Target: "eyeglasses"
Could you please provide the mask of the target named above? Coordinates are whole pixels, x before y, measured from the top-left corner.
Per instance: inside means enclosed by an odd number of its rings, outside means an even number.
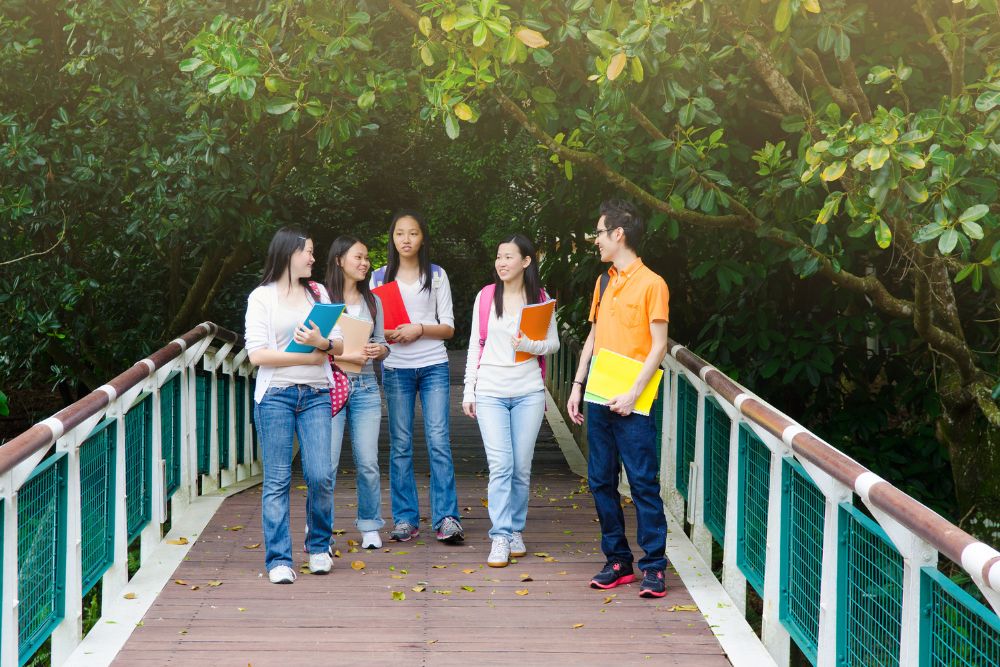
[[[587,238],[595,241],[602,235],[600,234],[609,233],[619,228],[617,227],[613,228],[598,228],[593,232],[586,234]]]

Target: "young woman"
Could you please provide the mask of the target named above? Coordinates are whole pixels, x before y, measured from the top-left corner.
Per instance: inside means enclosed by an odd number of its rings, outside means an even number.
[[[489,466],[488,509],[492,524],[489,534],[492,539],[492,547],[487,563],[490,567],[506,567],[511,556],[524,556],[527,550],[523,540],[528,504],[531,466],[536,438],[544,415],[545,397],[539,357],[557,351],[559,347],[556,318],[552,316],[545,339],[536,341],[526,338],[518,328],[523,305],[539,303],[544,300],[533,245],[524,235],[516,234],[499,244],[495,262],[495,275],[484,340],[480,338],[482,299],[489,299],[490,285],[481,291],[475,301],[464,385],[463,412],[478,422]],[[517,350],[535,355],[524,361],[514,362]]]
[[[310,532],[307,541],[310,570],[316,574],[327,574],[332,566],[330,547],[333,507],[333,470],[329,453],[331,404],[329,390],[333,379],[327,355],[342,352],[342,342],[333,335],[327,340],[313,323],[304,324],[314,302],[309,282],[314,261],[312,240],[299,230],[284,228],[277,232],[270,243],[261,284],[249,295],[246,316],[246,347],[251,362],[259,367],[255,388],[255,419],[263,462],[262,519],[266,551],[265,562],[270,581],[276,584],[290,584],[295,580],[289,522],[289,497],[294,436],[298,438],[308,497]],[[285,347],[292,341],[316,348],[310,353],[285,352]],[[323,303],[329,300],[323,285],[314,284]]]
[[[373,360],[383,360],[389,353],[383,330],[383,313],[380,301],[371,291],[367,281],[370,264],[367,247],[356,238],[341,235],[331,245],[327,263],[326,286],[333,301],[346,304],[345,315],[372,322],[373,328],[371,336],[360,352],[343,352],[336,360],[361,365],[361,372],[344,371],[349,380],[349,397],[344,407],[332,420],[332,459],[335,477],[340,459],[345,426],[349,420],[357,487],[357,516],[355,524],[361,534],[362,548],[380,548],[382,544],[379,531],[385,523],[381,515],[380,474],[378,460],[378,441],[381,418],[381,397],[374,371]]]
[[[394,527],[389,537],[397,541],[408,541],[419,534],[419,512],[417,491],[413,470],[413,434],[414,407],[419,394],[430,461],[430,498],[432,522],[438,540],[446,543],[464,540],[464,531],[460,523],[449,432],[450,379],[447,353],[443,341],[454,335],[454,321],[451,292],[447,275],[444,270],[430,263],[428,245],[429,237],[427,227],[420,215],[413,211],[402,211],[394,216],[390,228],[387,266],[375,271],[372,277],[372,287],[396,280],[410,321],[384,334],[393,345],[391,354],[383,364],[383,383],[387,398],[390,435],[390,482]]]

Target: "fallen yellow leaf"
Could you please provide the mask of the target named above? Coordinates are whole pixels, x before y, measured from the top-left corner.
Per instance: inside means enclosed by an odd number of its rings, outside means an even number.
[[[462,572],[466,574],[472,574],[476,572],[476,569],[472,568],[466,568],[468,569],[463,569]]]
[[[237,608],[239,612],[244,612],[248,609],[247,608],[239,607]]]
[[[262,543],[253,543],[255,544],[248,545],[244,545],[243,549],[252,550],[260,548],[261,544]]]
[[[530,574],[524,573],[523,572],[520,576],[520,581],[525,582],[533,581],[533,579]]]
[[[134,592],[124,593],[124,599],[136,599],[136,595]]]
[[[347,545],[350,546],[357,546],[358,544],[357,540],[349,539],[347,541]]]
[[[411,591],[418,592],[423,592],[427,589],[425,585],[419,585],[412,587]]]
[[[449,567],[446,565],[434,564],[436,565],[432,565],[432,568],[435,569],[443,569]]]
[[[343,535],[345,532],[345,530],[343,529],[337,529],[332,531],[334,535]]]
[[[213,587],[218,587],[222,585],[224,583],[220,580],[213,580],[215,581],[210,581],[208,582],[208,586]]]
[[[519,596],[525,596],[529,594],[529,590],[527,589],[521,589],[515,591],[515,594]]]
[[[405,593],[402,591],[392,591],[392,600],[397,601],[402,601],[406,599]]]
[[[195,585],[190,587],[190,590],[195,591],[200,590],[201,587],[199,585]]]
[[[486,498],[480,498],[480,503],[481,501],[482,506],[488,508],[488,499]]]
[[[427,639],[426,644],[434,644],[438,642],[440,640],[434,639],[430,640],[428,640]]]
[[[693,604],[688,605],[674,605],[667,610],[671,612],[695,612],[699,611],[698,607]]]
[[[451,595],[452,591],[448,590],[437,589],[433,591],[435,593],[443,595]]]
[[[558,562],[556,558],[549,556],[543,559],[544,562]]]
[[[334,555],[335,558],[339,558],[341,557],[341,553],[340,550],[335,550],[333,555]]]
[[[613,595],[606,596],[604,599],[603,604],[608,604],[612,602],[616,596],[616,594],[611,594]]]
[[[174,580],[174,583],[178,585],[187,585],[188,582],[184,580],[179,579],[175,579],[177,580]]]
[[[584,627],[584,624],[580,623],[578,623],[573,625],[572,624],[572,629],[578,629]]]
[[[360,550],[356,547],[351,547],[348,551],[348,553],[358,553],[359,551]]]
[[[545,552],[535,552],[531,555],[537,556],[535,557],[545,558],[549,557],[549,554]]]
[[[235,526],[228,527],[227,530],[232,531],[239,531],[243,529],[245,527],[242,525],[233,525]]]
[[[471,586],[466,585],[461,587],[464,590],[470,592],[475,592],[475,588]]]
[[[172,540],[168,540],[167,543],[173,545],[185,545],[189,543],[188,539],[184,537],[182,537]]]
[[[365,568],[365,562],[360,560],[356,560],[351,563],[351,568],[359,571]]]

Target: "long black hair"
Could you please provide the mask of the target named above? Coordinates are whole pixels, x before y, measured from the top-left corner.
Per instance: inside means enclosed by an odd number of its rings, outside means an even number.
[[[336,238],[331,245],[328,255],[325,281],[327,290],[333,303],[344,303],[344,288],[345,282],[344,273],[338,261],[357,243],[367,247],[363,242],[354,237],[344,235]],[[373,321],[376,319],[377,307],[375,297],[372,293],[367,280],[357,281],[357,289],[368,308]]]
[[[399,254],[395,246],[394,237],[395,229],[399,220],[406,217],[411,218],[417,222],[423,237],[418,253],[419,272],[423,278],[421,291],[432,289],[432,269],[429,254],[429,231],[423,216],[415,210],[403,209],[394,214],[389,230],[388,254],[385,277],[385,283],[395,280],[399,268],[400,260]]]
[[[509,238],[499,241],[498,246],[505,243],[512,243],[517,246],[522,258],[530,258],[530,262],[523,272],[523,285],[525,292],[525,304],[535,304],[540,302],[542,287],[536,257],[536,251],[532,242],[525,236],[521,234],[515,234]],[[504,285],[494,267],[494,305],[497,318],[503,318],[503,297]]]
[[[270,243],[265,263],[262,281],[259,285],[265,285],[277,281],[287,272],[291,281],[290,267],[293,254],[304,249],[310,237],[298,228],[288,227],[283,227],[276,232]],[[308,289],[309,278],[300,278],[299,282]]]

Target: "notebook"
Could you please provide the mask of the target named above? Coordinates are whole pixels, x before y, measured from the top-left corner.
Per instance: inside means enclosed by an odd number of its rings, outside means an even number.
[[[345,308],[344,304],[335,304],[315,303],[304,322],[305,323],[311,322],[317,326],[324,337],[329,338],[331,331]],[[304,345],[292,340],[284,350],[288,352],[309,353],[316,349],[312,346]]]
[[[405,307],[397,281],[391,281],[375,288],[371,291],[380,298],[382,304],[384,319],[384,331],[390,331],[403,324],[407,324],[411,322]]]
[[[584,398],[586,402],[605,404],[613,398],[631,390],[644,363],[606,349],[602,348],[594,358],[588,377]],[[657,393],[663,373],[662,369],[657,369],[636,402],[633,411],[640,414],[648,416]]]
[[[519,315],[518,330],[531,340],[545,340],[557,301],[551,299],[541,303],[523,306]],[[534,355],[521,351],[515,351],[515,364],[531,359]]]
[[[369,320],[361,319],[345,314],[338,320],[338,326],[343,334],[344,342],[344,354],[360,352],[370,339],[374,324]],[[341,358],[336,358],[336,365],[345,372],[360,373],[363,365],[346,361]]]

